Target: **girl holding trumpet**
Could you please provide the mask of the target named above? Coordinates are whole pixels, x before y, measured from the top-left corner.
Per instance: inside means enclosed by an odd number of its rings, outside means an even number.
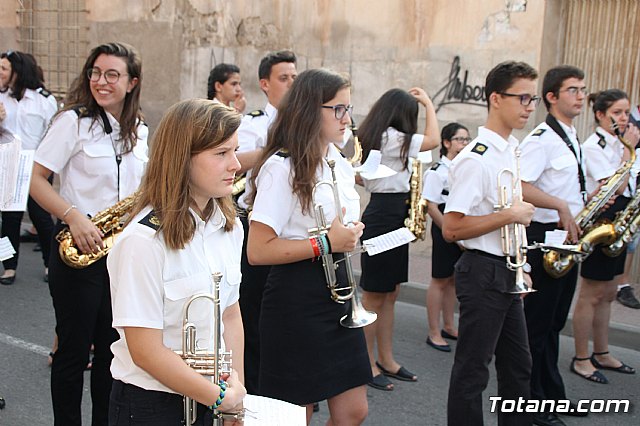
[[[231,197],[234,174],[241,168],[235,154],[241,116],[232,109],[208,100],[195,99],[180,102],[168,110],[156,130],[148,168],[140,189],[140,197],[132,213],[132,218],[111,252],[107,262],[112,285],[113,323],[120,337],[112,347],[114,358],[111,369],[114,379],[109,411],[109,425],[130,425],[130,419],[145,419],[145,424],[173,426],[183,423],[183,395],[199,402],[195,425],[211,424],[212,409],[224,412],[236,411],[246,392],[243,385],[243,331],[239,305],[240,262],[243,234]],[[221,328],[225,348],[232,351],[233,370],[227,375],[208,380],[190,368],[175,351],[182,349],[183,308],[192,295],[212,293],[212,274],[222,272],[219,294],[221,318],[214,318],[211,301],[198,299],[190,305],[189,320],[195,324],[198,347],[213,353],[214,324]]]
[[[363,329],[341,327],[340,320],[349,310],[351,301],[341,304],[332,301],[320,256],[331,252],[336,260],[355,248],[364,226],[359,221],[359,197],[354,188],[355,182],[353,169],[333,144],[341,142],[346,128],[351,124],[350,84],[345,77],[325,69],[312,69],[300,74],[281,103],[276,120],[270,129],[264,154],[256,167],[253,179],[255,188],[248,244],[249,263],[272,265],[265,287],[260,322],[261,357],[259,387],[262,395],[306,406],[309,422],[314,402],[327,399],[331,418],[328,424],[361,424],[368,415],[365,385],[371,378]],[[325,237],[309,236],[309,230],[317,226],[314,211],[315,204],[322,204],[330,229]],[[334,161],[337,187],[319,186],[315,192],[313,187],[320,181],[333,181],[328,161]],[[348,228],[338,218],[333,190],[337,193]],[[342,264],[336,272],[339,283],[346,283],[345,268]]]

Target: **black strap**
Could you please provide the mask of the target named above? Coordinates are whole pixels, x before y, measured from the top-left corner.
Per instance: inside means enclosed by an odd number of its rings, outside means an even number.
[[[578,177],[580,186],[580,190],[583,198],[583,202],[586,204],[587,197],[586,184],[585,178],[581,163],[582,155],[581,147],[578,142],[578,146],[580,151],[580,157],[578,157],[578,154],[575,150],[572,142],[567,135],[556,118],[550,114],[548,114],[545,121],[548,126],[562,139],[573,154],[576,159],[578,166]]]
[[[111,134],[113,130],[106,113],[103,108],[99,108],[99,110],[100,116],[103,122],[104,130],[106,134]]]

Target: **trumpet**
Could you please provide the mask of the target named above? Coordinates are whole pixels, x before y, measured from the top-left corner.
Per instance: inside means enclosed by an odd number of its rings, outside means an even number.
[[[358,297],[357,287],[350,258],[352,253],[344,253],[344,258],[335,261],[332,254],[328,253],[321,256],[326,281],[333,301],[341,303],[351,300],[351,311],[340,319],[340,325],[349,328],[359,328],[373,323],[377,318],[377,314],[364,309]],[[345,222],[339,197],[335,167],[335,160],[326,160],[331,171],[332,181],[320,181],[314,185],[312,196],[314,203],[314,210],[316,221],[316,227],[309,230],[310,235],[318,236],[327,234],[331,226],[327,222],[323,206],[315,201],[318,188],[325,185],[330,187],[334,198],[335,212],[341,223]],[[344,263],[348,283],[341,287],[338,282],[336,274],[340,262]]]
[[[217,272],[212,275],[213,285],[213,290],[212,294],[200,293],[192,296],[186,303],[183,309],[182,349],[175,352],[184,360],[187,365],[202,375],[211,377],[213,381],[218,381],[221,374],[231,374],[231,358],[232,354],[231,350],[225,351],[222,347],[220,299],[219,290],[222,274]],[[212,302],[214,323],[213,332],[213,351],[197,349],[196,325],[189,320],[189,310],[193,302],[200,299],[206,299]],[[185,425],[189,426],[195,423],[197,416],[197,401],[187,396],[183,396]],[[224,414],[214,411],[214,424],[222,426]],[[243,413],[232,415],[235,417]]]
[[[523,268],[527,262],[527,255],[528,247],[526,244],[526,233],[524,225],[517,223],[504,225],[501,229],[501,242],[503,254],[505,255],[507,268],[512,271],[516,271],[516,277],[514,285],[508,293],[517,294],[529,293],[537,291],[528,286],[524,278],[524,272]],[[494,206],[494,211],[500,211],[512,206],[508,199],[508,192],[510,189],[512,200],[523,201],[519,160],[521,151],[518,146],[515,151],[516,163],[516,170],[515,175],[512,169],[504,168],[497,174],[498,204]],[[502,181],[504,175],[509,175],[509,180],[508,185],[503,185]]]

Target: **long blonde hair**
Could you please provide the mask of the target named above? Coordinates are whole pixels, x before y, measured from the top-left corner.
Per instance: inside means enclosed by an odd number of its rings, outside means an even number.
[[[131,217],[135,215],[148,205],[152,207],[159,220],[165,243],[170,249],[181,249],[194,237],[196,224],[188,208],[195,203],[191,195],[190,182],[191,160],[194,155],[216,147],[229,140],[240,126],[241,116],[235,110],[209,100],[201,99],[190,99],[175,104],[166,111],[153,137],[149,162],[140,189],[140,196]],[[218,206],[226,220],[224,231],[230,231],[235,224],[236,213],[231,195],[209,201],[203,212],[205,221],[209,219]]]

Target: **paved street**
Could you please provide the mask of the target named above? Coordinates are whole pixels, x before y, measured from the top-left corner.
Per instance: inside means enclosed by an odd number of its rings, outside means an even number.
[[[17,280],[13,286],[0,286],[0,359],[4,360],[0,368],[0,395],[6,399],[8,405],[0,413],[0,426],[47,426],[53,424],[49,392],[49,369],[45,361],[53,336],[54,317],[47,285],[42,280],[43,269],[39,253],[32,252],[33,244],[23,244]],[[395,340],[397,359],[409,369],[419,375],[419,383],[396,382],[396,388],[392,393],[369,389],[369,416],[365,425],[444,425],[447,387],[453,355],[438,352],[425,345],[426,330],[424,308],[416,304],[399,302],[397,307]],[[608,372],[610,385],[592,384],[568,372],[568,367],[573,351],[572,338],[562,336],[561,362],[569,395],[574,399],[583,398],[599,399],[610,398],[629,398],[636,407],[640,401],[640,375],[629,376]],[[564,418],[567,424],[584,426],[606,424],[610,426],[640,424],[640,412],[637,408],[626,414],[592,414],[586,418]],[[612,351],[621,359],[636,368],[640,367],[640,352],[631,348],[612,347]],[[496,395],[494,378],[485,393],[486,424],[496,424],[496,416],[488,413],[489,395]],[[89,373],[85,385],[84,424],[89,424]],[[328,412],[324,402],[319,413],[314,417],[312,425],[325,424]],[[336,358],[350,355],[346,352],[334,354]]]

